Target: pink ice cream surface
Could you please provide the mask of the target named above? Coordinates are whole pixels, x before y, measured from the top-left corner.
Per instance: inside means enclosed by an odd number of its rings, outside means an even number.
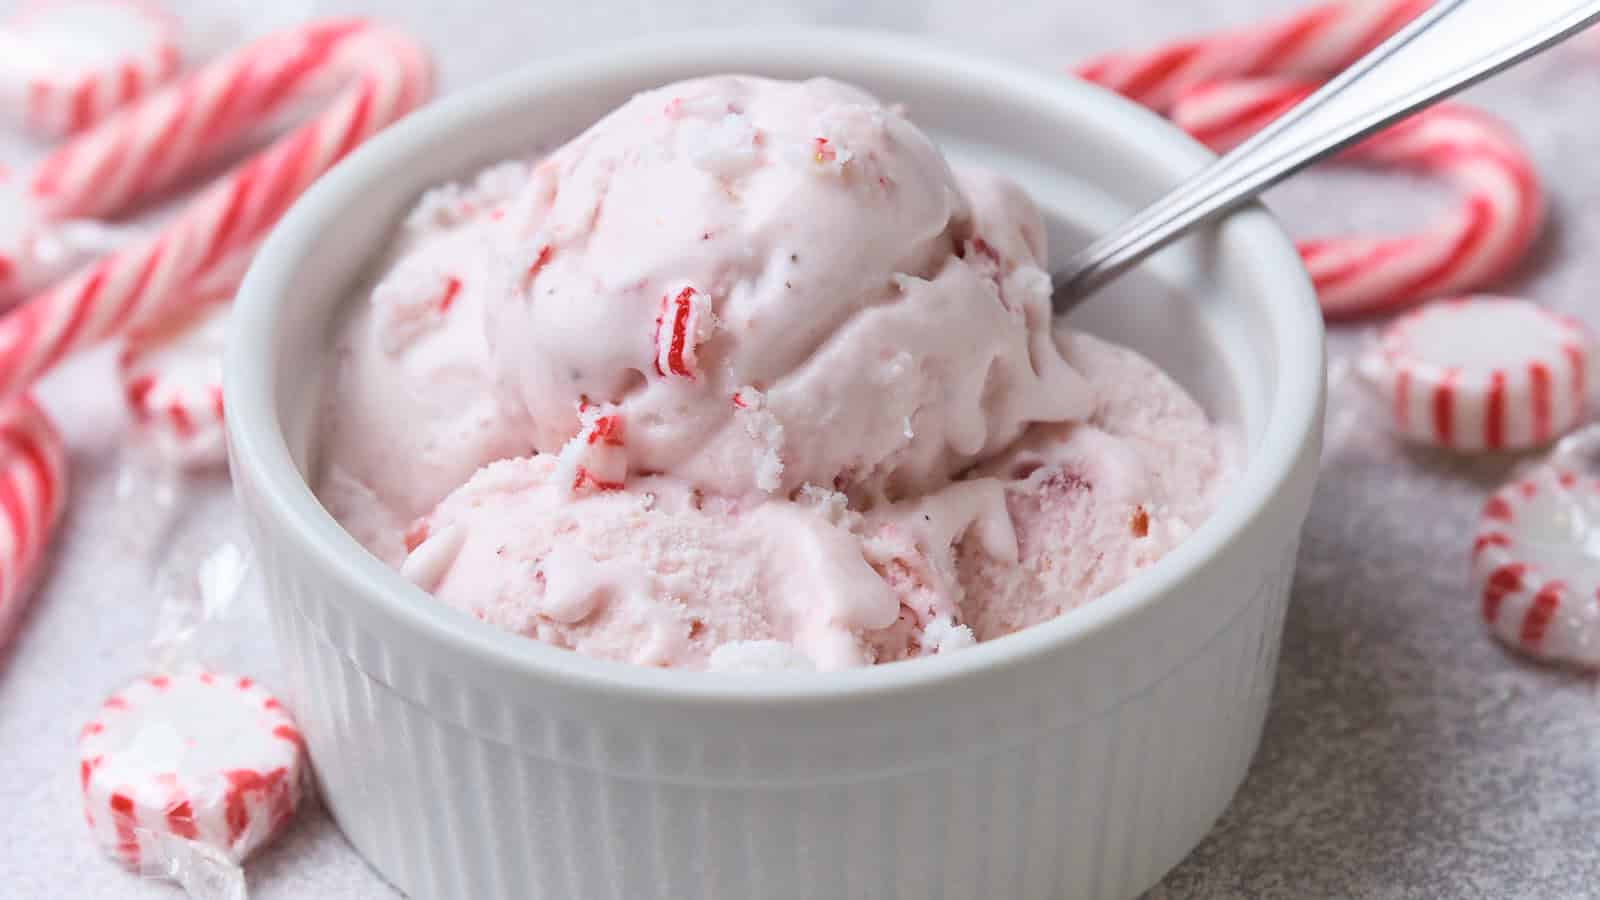
[[[729,76],[684,82],[639,95],[536,165],[504,164],[467,186],[435,190],[407,223],[373,286],[339,332],[319,483],[322,500],[355,537],[440,600],[484,620],[563,648],[645,665],[744,670],[857,666],[952,650],[1045,620],[1107,591],[1162,555],[1205,518],[1231,469],[1217,431],[1177,384],[1137,355],[1051,324],[1042,220],[1020,188],[985,171],[952,172],[932,143],[901,114],[848,85]]]

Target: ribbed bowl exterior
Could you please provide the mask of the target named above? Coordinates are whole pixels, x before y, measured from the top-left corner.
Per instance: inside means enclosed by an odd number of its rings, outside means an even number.
[[[270,553],[279,543],[260,535],[271,587],[275,632],[290,676],[286,687],[316,763],[325,800],[348,838],[379,871],[415,898],[749,899],[754,898],[1100,898],[1124,900],[1150,887],[1197,843],[1227,805],[1250,765],[1270,696],[1297,543],[1232,548],[1223,580],[1248,601],[1187,659],[1130,697],[1110,700],[1124,673],[1101,672],[1110,705],[1086,717],[1037,689],[905,710],[905,729],[883,728],[832,774],[737,726],[688,736],[640,716],[631,729],[536,710],[454,680],[354,625],[305,566]],[[843,727],[838,735],[817,734],[819,747],[862,737]],[[1204,606],[1210,598],[1199,592],[1178,602]],[[1148,646],[1167,644],[1172,635],[1149,635]]]

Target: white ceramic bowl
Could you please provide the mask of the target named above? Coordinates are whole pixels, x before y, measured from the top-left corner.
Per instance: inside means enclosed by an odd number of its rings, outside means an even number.
[[[325,177],[288,215],[258,257],[238,298],[226,382],[234,479],[267,577],[289,694],[313,755],[327,803],[350,841],[387,879],[414,896],[436,898],[1128,898],[1151,886],[1198,842],[1230,800],[1256,748],[1269,697],[1296,548],[1317,472],[1323,368],[1321,319],[1294,250],[1265,212],[1252,209],[1163,255],[1119,295],[1084,307],[1080,324],[1147,352],[1248,437],[1249,466],[1211,519],[1159,564],[1114,593],[1045,625],[956,654],[852,672],[743,678],[637,668],[585,658],[491,628],[434,602],[367,553],[326,514],[305,483],[330,322],[377,248],[424,187],[570,136],[636,91],[690,75],[730,71],[843,78],[900,103],[958,159],[979,157],[1022,180],[1048,211],[1059,241],[1069,226],[1102,227],[1208,159],[1205,152],[1167,124],[1117,98],[1058,74],[1029,72],[899,38],[864,33],[791,31],[674,35],[545,62],[443,101],[390,130]]]

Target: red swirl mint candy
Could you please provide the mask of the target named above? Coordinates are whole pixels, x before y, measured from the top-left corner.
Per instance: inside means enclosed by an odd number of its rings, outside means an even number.
[[[226,459],[222,381],[222,362],[229,308],[227,303],[214,303],[199,316],[156,332],[131,337],[119,365],[125,396],[135,418],[164,458],[181,465],[193,467],[220,466]]]
[[[303,742],[290,716],[274,697],[250,679],[202,671],[141,678],[110,697],[80,734],[80,776],[87,820],[94,837],[107,853],[135,870],[149,865],[169,836],[210,846],[235,863],[241,861],[285,827],[302,798],[308,761]]]
[[[143,97],[178,73],[180,62],[178,22],[158,4],[147,0],[34,0],[0,28],[0,107],[31,130],[53,137],[81,131]]]
[[[1594,338],[1581,323],[1523,300],[1489,297],[1474,297],[1432,303],[1395,320],[1384,330],[1377,346],[1359,363],[1362,375],[1381,393],[1394,432],[1409,441],[1462,451],[1516,450],[1545,445],[1577,425],[1583,417],[1590,388]]]
[[[1600,667],[1600,478],[1581,475],[1562,465],[1544,465],[1498,489],[1485,503],[1472,549],[1473,588],[1480,613],[1497,639],[1516,650],[1542,660],[1586,667]]]

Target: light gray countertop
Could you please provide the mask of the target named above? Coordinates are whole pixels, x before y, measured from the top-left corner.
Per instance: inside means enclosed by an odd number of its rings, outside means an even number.
[[[1253,771],[1229,812],[1196,852],[1148,896],[1152,898],[1567,898],[1600,894],[1600,703],[1590,677],[1539,668],[1507,655],[1485,635],[1466,585],[1467,549],[1481,499],[1514,460],[1460,461],[1397,449],[1369,422],[1360,422],[1333,452],[1305,536],[1273,707]],[[115,497],[123,416],[104,353],[55,375],[44,394],[70,440],[74,491],[48,579],[11,650],[0,659],[0,893],[23,900],[76,896],[109,899],[177,896],[176,888],[133,879],[99,856],[83,826],[74,774],[74,734],[102,697],[140,668],[154,620],[149,553],[136,546],[139,528]],[[1051,3],[1029,12],[957,0],[844,2],[552,2],[315,0],[316,12],[367,12],[384,16],[420,35],[436,54],[442,94],[565,47],[618,34],[705,24],[794,22],[863,25],[924,33],[1041,67],[1061,68],[1089,52],[1237,23],[1292,6],[1279,0],[1134,0],[1123,4]],[[1600,42],[1590,35],[1474,93],[1472,98],[1516,123],[1552,193],[1551,225],[1533,258],[1507,287],[1600,325],[1593,285],[1600,281],[1600,118]],[[1405,223],[1428,215],[1449,194],[1434,185],[1339,171],[1310,175],[1271,197],[1294,233]],[[335,900],[396,896],[354,854],[325,815],[315,811],[248,868],[254,897]],[[225,485],[217,481],[190,484],[185,516],[162,551],[198,545],[232,520]],[[1340,329],[1332,337],[1335,356],[1348,353],[1360,330]]]

